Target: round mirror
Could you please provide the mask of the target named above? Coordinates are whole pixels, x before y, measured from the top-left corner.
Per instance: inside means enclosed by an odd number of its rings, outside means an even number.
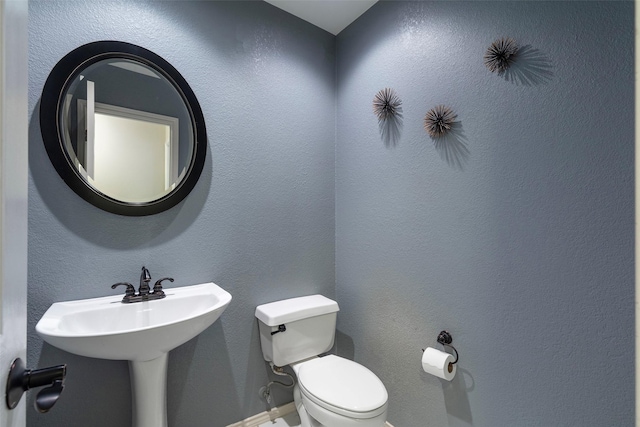
[[[40,121],[43,140],[49,157],[60,176],[77,194],[101,209],[123,215],[149,215],[168,209],[180,202],[194,187],[202,171],[206,154],[206,131],[202,112],[195,96],[187,83],[174,67],[157,55],[143,48],[125,42],[101,41],[81,46],[68,54],[53,68],[44,86],[40,108]]]

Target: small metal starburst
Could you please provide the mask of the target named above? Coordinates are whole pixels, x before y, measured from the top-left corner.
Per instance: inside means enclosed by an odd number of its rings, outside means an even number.
[[[443,105],[439,105],[427,112],[424,121],[424,127],[426,131],[431,137],[436,138],[443,136],[450,130],[457,116],[450,108]]]
[[[497,72],[501,74],[507,70],[513,62],[519,48],[516,42],[510,38],[502,38],[493,42],[484,55],[484,65],[492,72]]]
[[[385,88],[376,94],[373,101],[373,110],[377,117],[379,122],[384,122],[395,117],[398,113],[402,112],[401,108],[402,102],[393,89]]]

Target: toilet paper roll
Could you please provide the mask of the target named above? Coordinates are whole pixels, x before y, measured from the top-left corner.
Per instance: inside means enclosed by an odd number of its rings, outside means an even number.
[[[422,361],[422,366],[424,371],[440,378],[450,381],[454,378],[456,371],[456,365],[451,363],[454,361],[454,355],[429,347],[423,352]]]

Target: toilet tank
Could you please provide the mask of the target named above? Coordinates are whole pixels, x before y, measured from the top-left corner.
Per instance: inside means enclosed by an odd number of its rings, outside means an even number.
[[[256,308],[255,315],[258,319],[262,351],[265,360],[273,363],[277,366],[285,366],[326,352],[332,348],[334,343],[337,312],[339,311],[338,303],[320,294],[283,300],[261,305]]]

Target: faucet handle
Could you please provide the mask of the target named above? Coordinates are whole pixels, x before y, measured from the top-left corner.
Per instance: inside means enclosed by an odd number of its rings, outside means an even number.
[[[163,278],[156,281],[153,288],[153,294],[160,295],[164,296],[164,292],[162,289],[162,285],[161,283],[166,280],[169,280],[170,282],[174,282],[174,279],[169,277],[165,277],[167,278]]]
[[[120,282],[112,285],[111,288],[114,289],[119,286],[126,286],[125,297],[130,297],[135,295],[135,289],[133,285],[129,283],[125,282]]]

